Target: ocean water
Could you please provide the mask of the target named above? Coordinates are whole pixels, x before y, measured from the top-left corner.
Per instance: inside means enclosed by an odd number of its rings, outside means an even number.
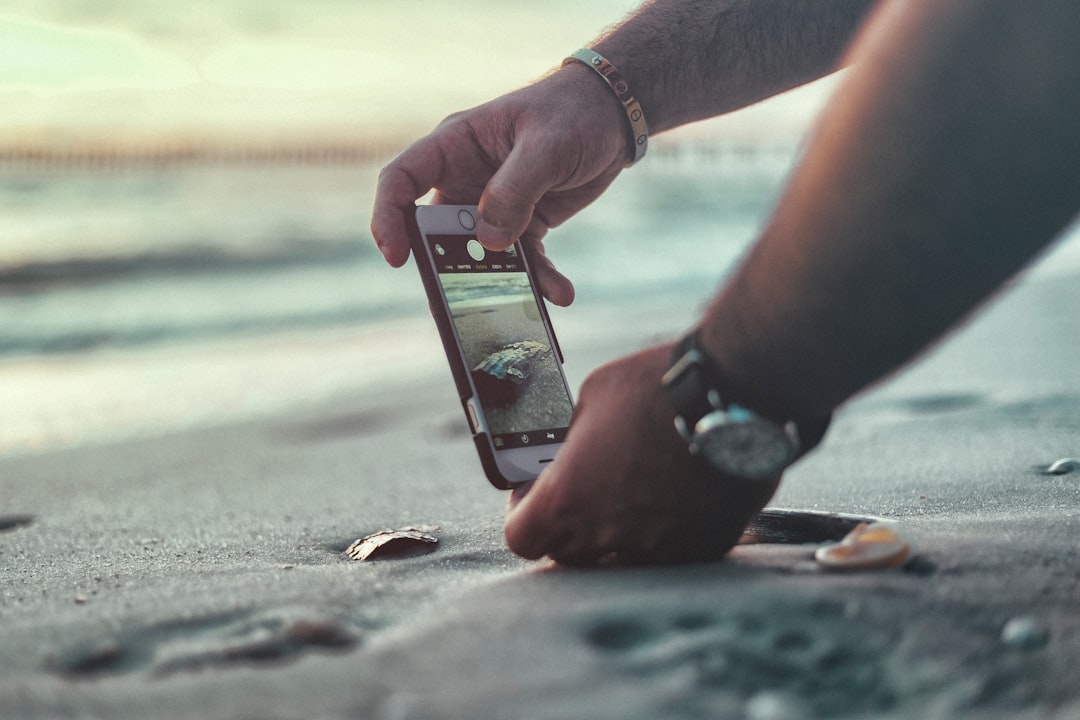
[[[456,413],[448,373],[415,267],[389,269],[375,249],[367,226],[379,161],[344,163],[199,162],[102,169],[0,165],[0,455],[35,452],[257,417],[323,402],[445,378],[448,413]],[[546,245],[555,262],[576,284],[578,297],[571,309],[551,309],[573,385],[598,363],[687,328],[748,245],[775,202],[794,157],[794,149],[711,149],[678,144],[660,148],[651,160],[625,172],[598,202],[549,235]],[[1073,231],[1032,274],[1080,273],[1080,236]]]
[[[380,162],[319,163],[205,162],[157,166],[136,164],[106,168],[18,165],[0,166],[0,454],[30,452],[235,420],[447,374],[415,267],[389,269],[375,248],[367,225]],[[615,349],[638,347],[670,325],[672,333],[689,323],[765,217],[792,158],[790,150],[709,152],[674,146],[623,175],[601,200],[549,236],[548,250],[561,270],[574,279],[579,297],[572,308],[553,312],[574,383]]]
[[[412,274],[389,271],[373,245],[368,227],[377,163],[340,165],[197,163],[172,167],[101,170],[0,168],[0,358],[82,352],[371,323],[415,314],[423,309]],[[786,166],[786,157],[763,153],[733,169],[712,160],[665,158],[652,167],[626,172],[607,197],[550,236],[549,250],[586,297],[618,302],[674,288],[710,286],[766,212]]]

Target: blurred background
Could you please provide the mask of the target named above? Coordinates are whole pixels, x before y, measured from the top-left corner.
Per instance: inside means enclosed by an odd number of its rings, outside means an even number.
[[[262,416],[308,404],[413,386],[434,377],[449,379],[415,269],[392,270],[381,262],[368,230],[373,185],[382,163],[449,114],[541,77],[637,5],[631,0],[572,1],[462,0],[453,4],[403,0],[5,0],[0,13],[0,309],[0,455],[20,454]],[[549,253],[579,287],[575,307],[554,313],[572,383],[578,383],[593,364],[685,327],[753,236],[775,199],[802,139],[835,83],[832,78],[738,113],[657,137],[645,162],[622,175],[605,197],[549,237]]]
[[[589,3],[553,0],[540,4],[517,1],[469,0],[442,6],[421,0],[219,0],[192,0],[182,6],[157,0],[6,0],[0,13],[0,95],[6,109],[1,120],[7,157],[18,151],[62,157],[64,153],[99,153],[123,158],[142,154],[160,158],[212,149],[231,153],[312,152],[332,150],[352,157],[397,148],[402,138],[425,131],[449,112],[484,101],[550,71],[566,53],[587,42],[635,8],[636,0],[599,0]],[[757,135],[798,125],[813,108],[789,102],[786,114],[763,113],[740,125]]]

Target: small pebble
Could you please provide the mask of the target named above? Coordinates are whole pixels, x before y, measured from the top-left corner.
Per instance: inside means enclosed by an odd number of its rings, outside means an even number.
[[[1026,650],[1038,649],[1045,646],[1049,640],[1049,630],[1036,618],[1029,616],[1021,616],[1010,619],[1001,630],[1001,639],[1003,643],[1011,647]]]
[[[80,594],[74,596],[73,600],[75,604],[85,604],[88,600],[87,596]]]

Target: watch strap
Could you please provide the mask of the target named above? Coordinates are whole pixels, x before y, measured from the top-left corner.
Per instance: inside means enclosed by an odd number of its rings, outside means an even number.
[[[663,381],[684,427],[680,427],[680,431],[688,441],[697,423],[710,412],[728,410],[732,402],[721,394],[724,383],[722,374],[716,364],[702,348],[699,337],[699,330],[695,329],[680,340],[673,349],[672,364]],[[798,459],[815,448],[822,440],[831,422],[831,416],[802,418],[788,417],[777,417],[769,412],[759,414],[782,427],[793,422],[797,432],[798,446],[794,460]]]
[[[723,409],[723,402],[714,386],[710,383],[705,362],[709,361],[699,348],[687,342],[688,336],[675,347],[672,366],[662,379],[671,400],[678,413],[676,425],[681,435],[689,442],[693,436],[694,428],[701,419],[710,413]]]

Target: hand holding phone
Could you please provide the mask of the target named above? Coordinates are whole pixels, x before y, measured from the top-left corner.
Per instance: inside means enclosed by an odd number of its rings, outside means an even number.
[[[502,490],[534,479],[553,458],[564,440],[573,410],[572,397],[562,369],[562,358],[542,297],[538,291],[526,257],[518,243],[501,252],[485,249],[475,236],[476,206],[433,205],[417,207],[412,238],[413,252],[485,473],[492,484]]]

